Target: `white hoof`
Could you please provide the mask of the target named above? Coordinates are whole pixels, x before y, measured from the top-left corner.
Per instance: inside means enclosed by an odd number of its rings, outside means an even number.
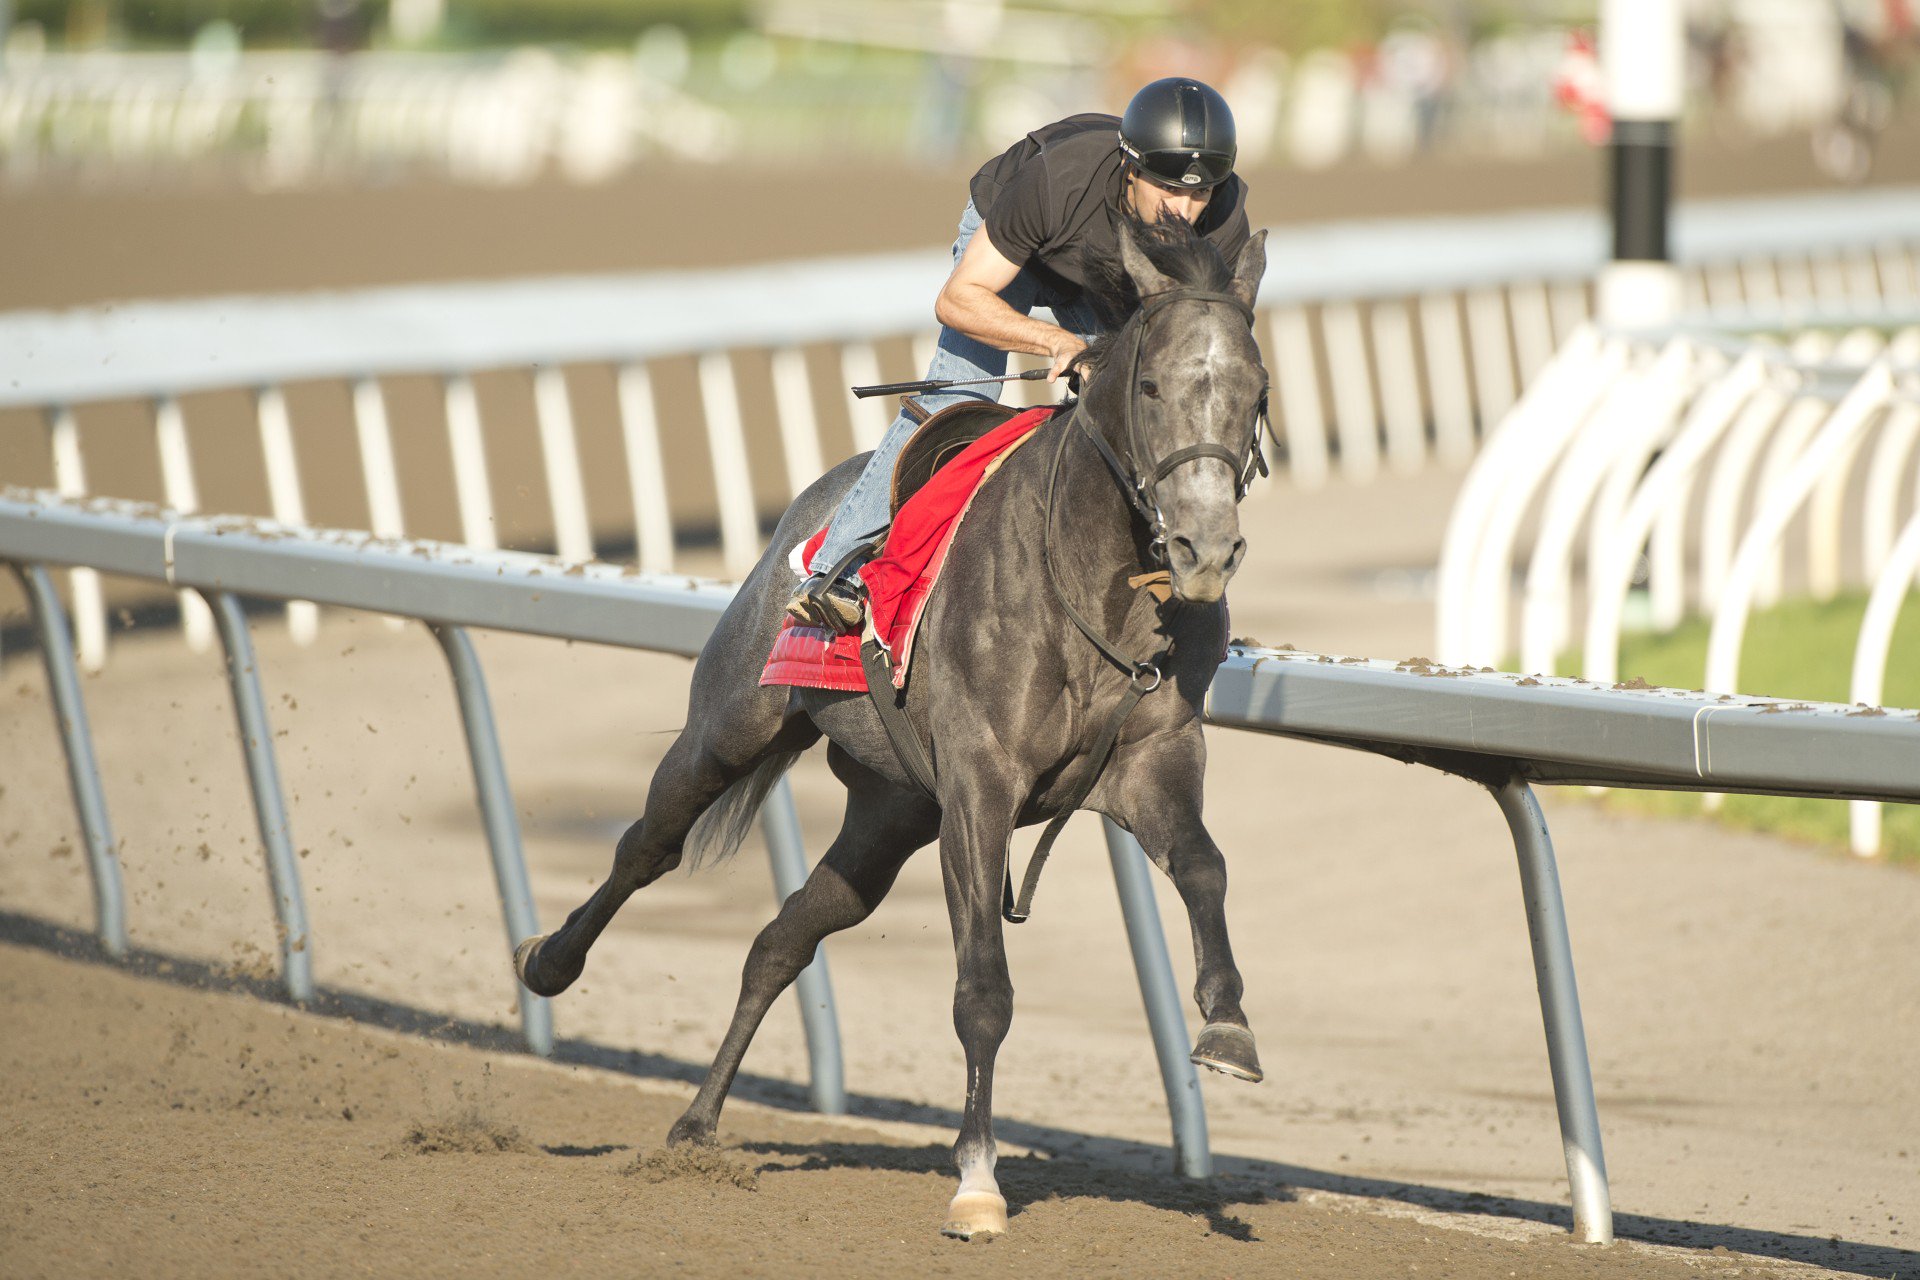
[[[961,1192],[951,1201],[947,1220],[940,1230],[943,1235],[963,1240],[1005,1234],[1008,1228],[1007,1205],[1003,1197],[990,1191]]]

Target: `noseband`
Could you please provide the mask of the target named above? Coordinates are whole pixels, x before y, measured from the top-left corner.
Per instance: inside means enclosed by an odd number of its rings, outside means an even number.
[[[1237,452],[1213,441],[1184,446],[1155,461],[1151,456],[1139,422],[1138,399],[1141,393],[1140,368],[1149,325],[1156,312],[1182,301],[1223,304],[1239,311],[1251,329],[1255,319],[1251,307],[1234,295],[1193,288],[1180,288],[1154,294],[1143,299],[1128,361],[1129,390],[1126,399],[1126,446],[1130,459],[1124,462],[1082,415],[1076,415],[1079,425],[1121,483],[1133,507],[1151,529],[1150,554],[1156,563],[1164,563],[1168,531],[1157,495],[1158,485],[1178,467],[1208,457],[1224,462],[1236,478],[1236,502],[1245,498],[1255,477],[1269,474],[1260,439],[1267,419],[1265,394],[1256,410],[1245,443]]]

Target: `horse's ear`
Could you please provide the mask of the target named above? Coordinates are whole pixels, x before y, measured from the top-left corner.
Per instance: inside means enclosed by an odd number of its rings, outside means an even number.
[[[1253,307],[1266,267],[1267,259],[1265,248],[1268,231],[1263,228],[1252,236],[1241,252],[1235,265],[1231,292],[1249,307]]]
[[[1133,224],[1129,221],[1122,223],[1118,238],[1122,265],[1140,297],[1167,291],[1176,287],[1176,282],[1155,268],[1138,242]]]

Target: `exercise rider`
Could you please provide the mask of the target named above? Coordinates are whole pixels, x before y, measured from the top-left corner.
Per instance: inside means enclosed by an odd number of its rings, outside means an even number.
[[[1233,173],[1236,148],[1233,120],[1223,97],[1199,81],[1174,76],[1142,87],[1122,115],[1079,114],[1036,130],[975,173],[953,248],[955,268],[936,299],[935,314],[941,325],[928,379],[988,378],[1004,375],[1009,350],[1046,357],[1053,382],[1104,326],[1092,300],[1117,258],[1120,227],[1129,215],[1150,222],[1173,216],[1190,222],[1233,263],[1249,237],[1244,185]],[[831,575],[890,522],[891,472],[918,423],[904,411],[896,417],[836,514],[787,611],[798,621],[843,633],[859,627],[863,606],[858,577]],[[991,386],[921,396],[922,406],[931,412],[966,398],[998,400],[999,387]],[[1059,324],[1034,319],[1029,314],[1036,305],[1049,307]]]

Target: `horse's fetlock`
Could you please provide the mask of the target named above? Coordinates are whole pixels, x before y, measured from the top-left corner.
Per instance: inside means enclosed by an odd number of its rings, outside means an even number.
[[[991,1177],[997,1166],[997,1143],[990,1138],[964,1133],[956,1142],[952,1152],[956,1169],[964,1176],[984,1173]]]
[[[1209,1022],[1223,1021],[1245,1026],[1247,1022],[1241,1007],[1245,986],[1238,973],[1228,975],[1210,975],[1197,981],[1193,994],[1196,1005]]]

